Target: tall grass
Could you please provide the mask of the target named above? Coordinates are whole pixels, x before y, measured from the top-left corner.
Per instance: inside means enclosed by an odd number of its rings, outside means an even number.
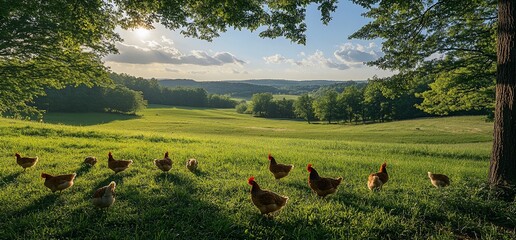
[[[484,122],[480,116],[426,119],[355,126],[342,125],[308,124],[303,122],[254,118],[227,110],[176,108],[154,106],[130,118],[117,118],[109,114],[96,115],[95,121],[87,114],[59,114],[46,116],[45,123],[25,122],[0,118],[0,228],[0,239],[58,239],[73,238],[96,239],[215,239],[219,238],[302,239],[451,239],[464,238],[513,239],[516,222],[516,203],[500,201],[490,195],[485,186],[493,124]],[[262,187],[290,197],[287,206],[272,219],[262,217],[251,202],[246,180],[251,174]],[[311,192],[307,184],[306,163],[312,163],[321,175],[333,177],[344,176],[344,181],[337,193],[321,200]],[[117,182],[117,202],[108,210],[98,210],[91,205],[91,197],[96,189],[113,181]],[[74,186],[55,195],[44,187],[41,172],[53,174],[78,173]],[[382,162],[387,162],[390,179],[381,192],[372,194],[366,187],[367,175],[376,171]],[[295,164],[295,168],[288,177],[276,182],[267,168],[269,151],[279,162]],[[116,159],[132,159],[135,163],[127,170],[115,175],[107,166],[107,154],[110,150]],[[426,175],[428,171],[447,174],[452,180],[451,187],[439,190],[432,187]],[[40,160],[36,166],[24,172],[15,162],[14,152],[29,156],[39,155]],[[151,161],[162,156],[168,150],[174,162],[173,169],[168,173],[161,173]],[[191,173],[185,168],[185,161],[192,157],[199,160],[199,172]],[[91,168],[82,165],[83,158],[96,155],[100,162]]]

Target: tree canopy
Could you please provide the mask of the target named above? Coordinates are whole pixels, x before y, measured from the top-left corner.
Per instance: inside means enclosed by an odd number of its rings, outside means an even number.
[[[352,0],[356,3],[366,8],[365,16],[374,20],[350,36],[350,38],[373,39],[382,38],[382,50],[384,55],[375,61],[367,63],[383,69],[395,70],[399,72],[397,76],[387,79],[385,85],[392,88],[400,88],[396,91],[413,89],[422,84],[426,85],[432,83],[431,88],[426,90],[419,95],[425,100],[418,108],[430,113],[445,114],[456,111],[463,111],[485,109],[493,109],[494,103],[494,85],[496,74],[496,26],[497,17],[496,13],[497,1],[491,0],[471,0],[466,4],[462,1],[457,0],[439,1],[435,0],[421,1],[375,0]]]

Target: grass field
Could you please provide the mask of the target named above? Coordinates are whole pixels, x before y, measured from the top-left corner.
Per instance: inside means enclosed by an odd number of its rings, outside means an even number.
[[[261,119],[227,110],[173,108],[153,105],[138,116],[124,116],[109,114],[50,114],[45,117],[45,123],[27,122],[0,118],[0,239],[65,239],[69,238],[102,239],[222,239],[226,238],[267,239],[514,239],[516,220],[516,203],[500,201],[491,196],[485,185],[492,138],[492,123],[486,123],[481,116],[437,118],[353,126],[344,125],[310,124],[300,121]],[[287,206],[272,219],[262,217],[251,201],[246,179],[252,174],[261,187],[290,197]],[[308,173],[305,168],[311,162],[322,176],[345,177],[336,194],[321,200],[312,193],[307,185]],[[42,184],[41,172],[53,174],[78,173],[75,185],[61,193],[53,193]],[[113,180],[117,183],[116,203],[106,211],[93,208],[90,199],[96,189],[106,185]],[[372,193],[366,188],[367,176],[376,171],[385,160],[391,178],[380,193]],[[288,177],[276,182],[268,170],[267,155],[269,151],[280,163],[291,163],[296,166]],[[128,170],[115,175],[107,166],[107,154],[111,151],[116,159],[133,159],[134,163]],[[428,171],[447,174],[452,180],[452,187],[439,190],[432,187],[427,176]],[[174,162],[173,169],[166,175],[153,165],[152,160],[161,156],[168,150]],[[14,156],[15,151],[27,156],[40,156],[37,165],[25,172],[16,163]],[[193,157],[199,160],[199,171],[194,174],[185,169],[185,160]],[[82,165],[83,159],[90,154],[100,159],[96,166],[89,168]]]

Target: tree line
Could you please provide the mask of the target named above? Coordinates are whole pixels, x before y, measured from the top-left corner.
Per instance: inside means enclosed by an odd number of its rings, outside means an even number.
[[[139,110],[144,109],[148,103],[178,106],[225,108],[234,108],[238,102],[231,99],[227,96],[212,94],[208,94],[207,91],[201,88],[185,88],[181,87],[173,88],[161,87],[156,79],[149,80],[135,77],[125,74],[110,73],[110,77],[114,83],[91,87],[86,85],[72,86],[67,86],[61,89],[48,88],[45,95],[37,98],[31,106],[49,112],[114,112],[126,114],[134,114]]]
[[[417,90],[406,92],[393,92],[391,88],[386,87],[384,82],[377,79],[372,79],[366,84],[354,84],[343,88],[335,87],[323,87],[312,93],[305,93],[295,100],[274,100],[272,93],[264,93],[254,94],[251,99],[250,103],[241,103],[236,106],[236,111],[240,113],[247,113],[257,117],[276,118],[298,118],[306,120],[309,123],[313,121],[342,122],[358,123],[359,122],[382,122],[390,120],[397,120],[408,119],[431,116],[436,116],[436,114],[425,110],[423,103],[425,99],[418,97]],[[464,115],[489,113],[491,109],[487,107],[480,110],[461,111],[453,113],[456,115]],[[418,91],[425,91],[424,87]]]
[[[125,86],[130,89],[137,91],[142,92],[146,100],[151,104],[158,104],[178,106],[200,107],[221,108],[234,108],[238,102],[225,95],[210,94],[203,88],[191,87],[177,87],[173,88],[161,86],[157,79],[153,78],[149,79],[143,79],[145,78],[131,76],[127,74],[123,74],[111,73],[110,76],[115,83]]]

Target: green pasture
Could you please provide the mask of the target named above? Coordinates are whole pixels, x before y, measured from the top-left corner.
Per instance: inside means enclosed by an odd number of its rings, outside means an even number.
[[[298,239],[513,239],[516,223],[516,203],[498,200],[491,195],[486,186],[492,137],[492,125],[479,116],[436,118],[363,125],[309,124],[299,121],[256,118],[229,110],[152,106],[135,116],[93,113],[87,114],[47,114],[43,123],[0,118],[0,239]],[[272,218],[262,217],[251,201],[246,179],[253,175],[261,187],[290,197],[287,206]],[[310,162],[324,178],[342,176],[344,180],[337,193],[324,199],[317,198],[308,187],[306,166]],[[75,185],[61,193],[53,193],[43,185],[42,172],[53,174],[78,173]],[[111,181],[117,182],[116,201],[108,210],[95,209],[91,203],[91,197],[97,188],[107,185]],[[366,188],[367,176],[376,171],[384,161],[391,178],[380,193],[372,193]],[[295,164],[289,177],[276,181],[268,170],[268,152],[279,162]],[[127,170],[115,175],[107,166],[107,153],[111,151],[116,159],[132,159],[135,163]],[[427,171],[447,174],[452,180],[451,187],[439,190],[430,185]],[[163,173],[153,165],[152,160],[162,157],[167,150],[175,163],[170,173]],[[25,172],[14,160],[16,151],[25,156],[39,156],[39,163]],[[190,157],[199,160],[199,172],[191,173],[186,169],[185,163]],[[82,165],[83,158],[93,155],[100,161],[92,168]]]

